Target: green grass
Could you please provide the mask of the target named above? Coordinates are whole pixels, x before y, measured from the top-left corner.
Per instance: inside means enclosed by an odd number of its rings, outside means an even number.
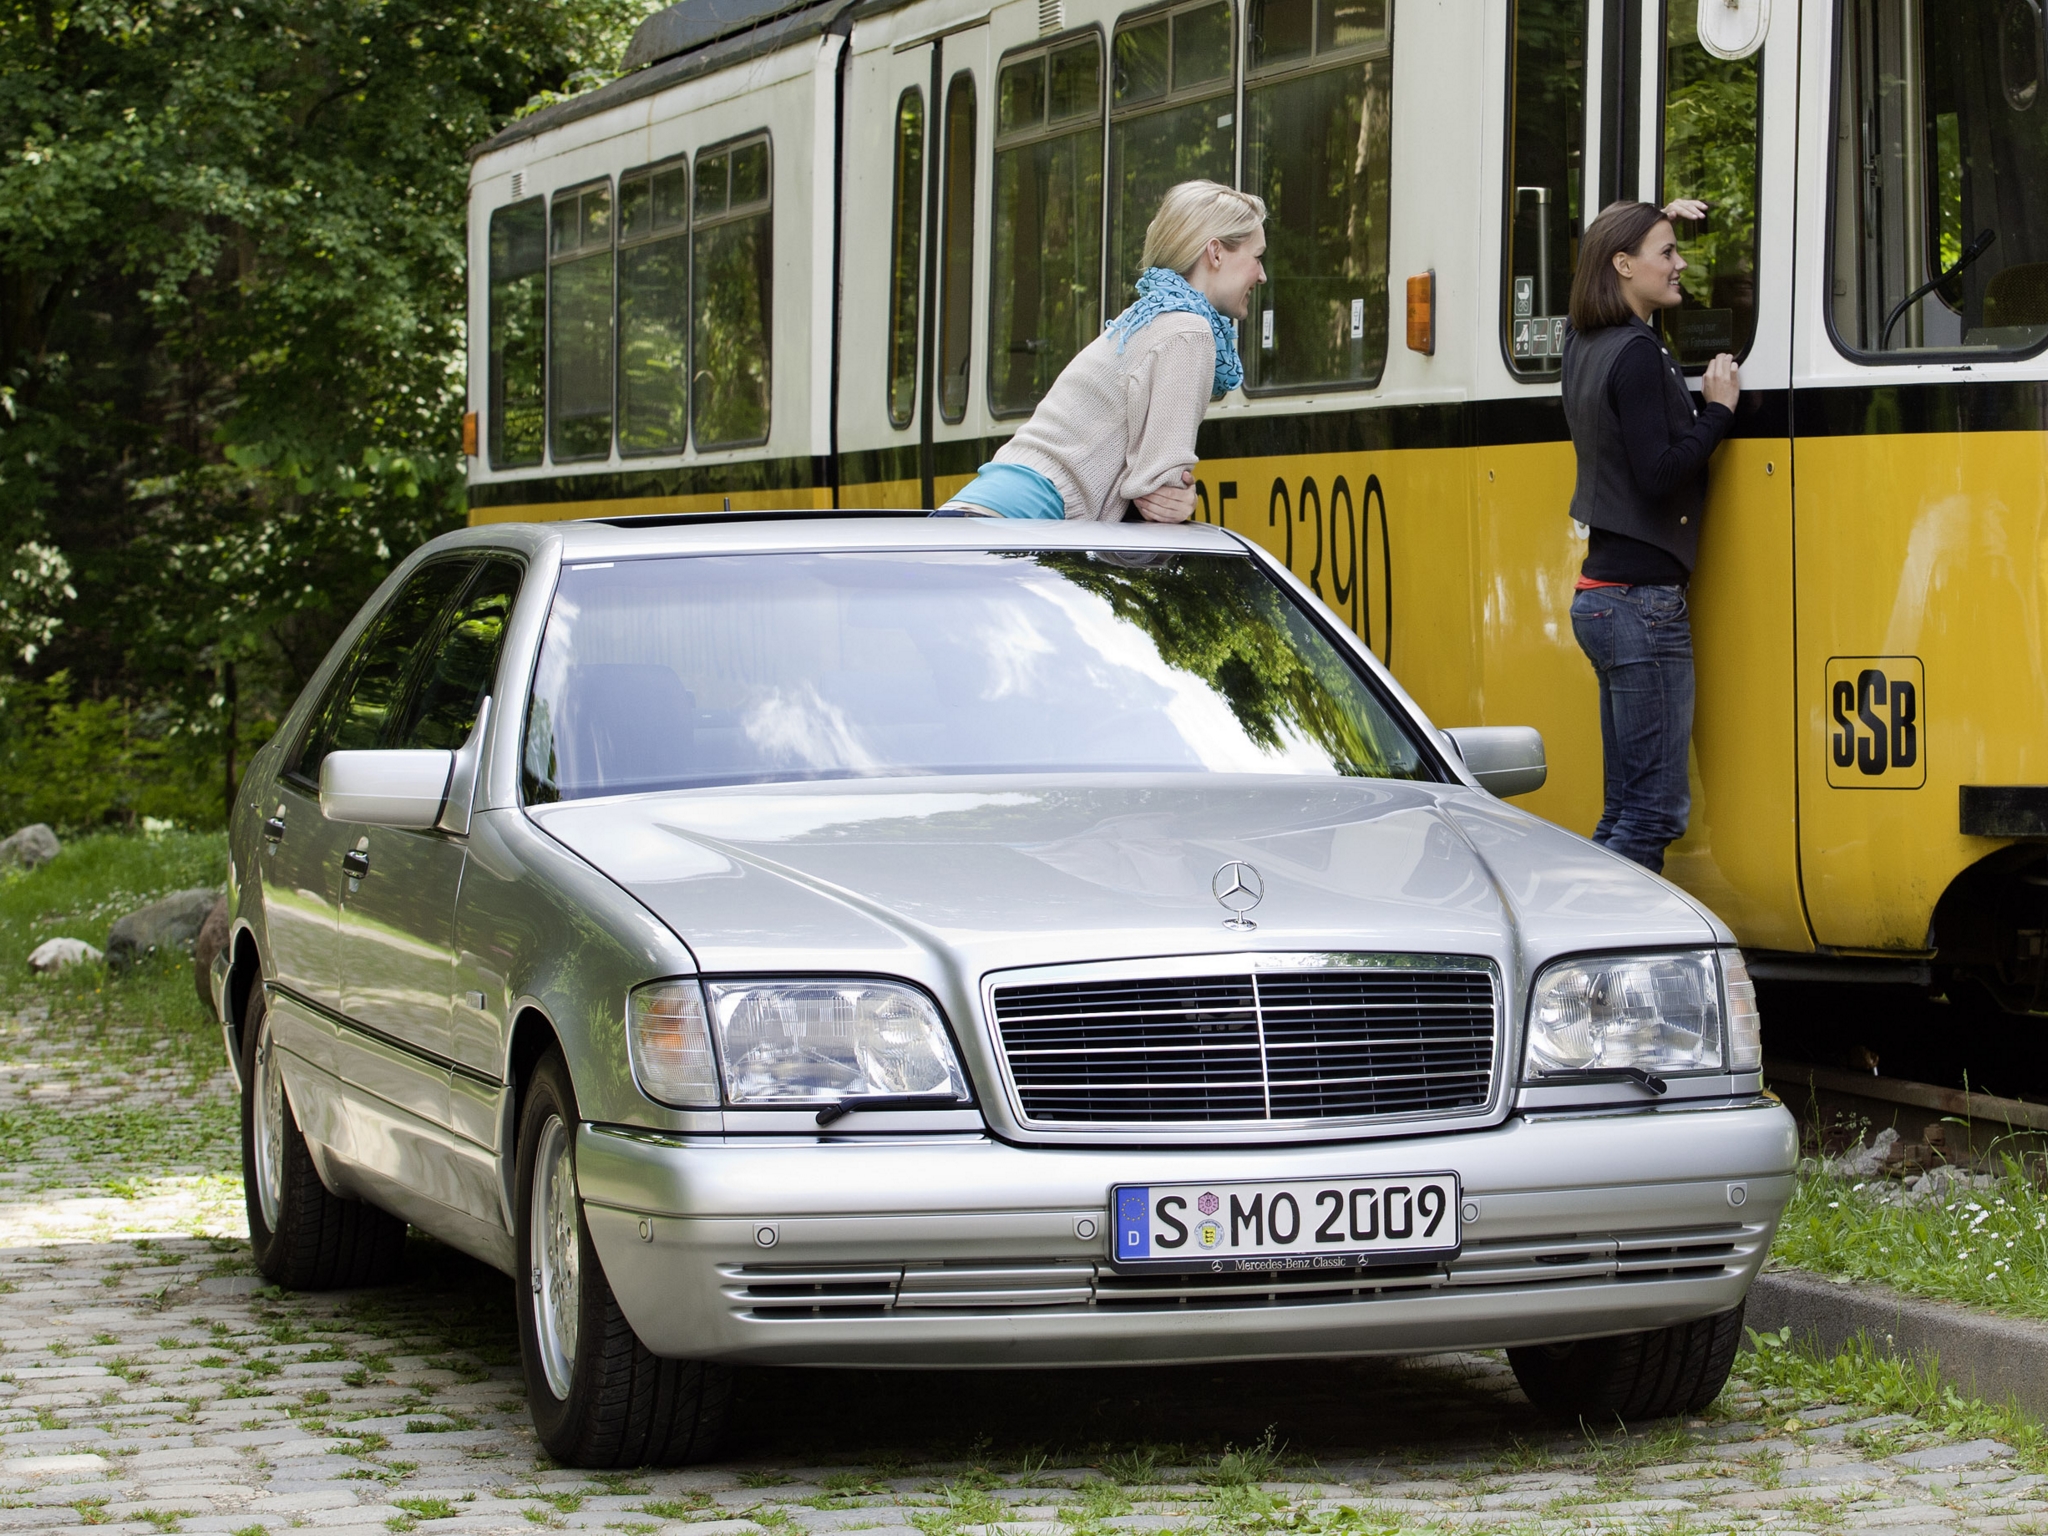
[[[1994,1190],[1951,1190],[1945,1199],[1916,1206],[1885,1204],[1880,1195],[1899,1187],[1884,1181],[1851,1181],[1816,1172],[1800,1178],[1771,1252],[1775,1261],[1832,1277],[1879,1282],[1912,1294],[1958,1302],[2018,1316],[2048,1318],[2048,1196],[2016,1161],[2005,1160],[2005,1175]]]
[[[1275,1445],[1275,1428],[1269,1426],[1262,1439],[1250,1448],[1227,1448],[1210,1467],[1198,1474],[1199,1480],[1223,1488],[1247,1488],[1260,1483],[1273,1480],[1281,1464],[1283,1449]]]
[[[453,1518],[460,1512],[447,1500],[436,1497],[401,1497],[389,1500],[393,1506],[403,1509],[418,1519],[431,1520]]]
[[[26,955],[46,938],[76,937],[103,949],[114,920],[180,888],[223,885],[226,871],[225,834],[168,832],[155,837],[105,832],[67,842],[55,860],[36,870],[0,871],[0,1008],[21,1016],[0,1031],[0,1055],[17,1061],[33,1053],[45,1074],[81,1086],[116,1083],[120,1074],[147,1069],[201,1083],[222,1066],[218,1029],[198,1000],[188,956],[159,953],[116,978],[100,966],[82,965],[51,976],[37,976],[26,968]],[[142,1145],[129,1171],[160,1166],[150,1158],[161,1141],[158,1124],[146,1115],[134,1122],[112,1111],[81,1126],[78,1133],[100,1144],[118,1143],[133,1131],[158,1140]],[[10,1160],[48,1130],[49,1119],[16,1113],[0,1131],[0,1159]],[[206,1161],[215,1162],[221,1149],[209,1126],[202,1148]],[[32,1018],[41,1008],[50,1011],[47,1024]]]
[[[82,939],[103,949],[109,927],[122,915],[171,892],[203,885],[223,886],[226,874],[226,834],[173,832],[150,836],[116,833],[95,834],[67,842],[56,859],[34,871],[10,870],[0,880],[0,954],[18,948],[23,955],[43,939],[61,934]]]
[[[155,1175],[229,1175],[239,1171],[239,1124],[235,1104],[207,1099],[178,1107],[103,1108],[67,1110],[55,1104],[0,1110],[0,1165],[22,1167],[40,1149],[45,1155],[36,1184],[43,1188],[92,1183],[114,1194],[135,1198],[147,1194],[155,1178],[139,1178],[127,1171],[139,1163],[152,1169]],[[221,1054],[218,1036],[209,1041],[214,1056]]]
[[[709,1496],[693,1491],[686,1491],[676,1497],[649,1500],[636,1507],[638,1512],[649,1514],[665,1520],[682,1520],[691,1518],[700,1511],[713,1506],[714,1502]]]
[[[1157,1483],[1158,1453],[1153,1447],[1139,1447],[1103,1457],[1099,1465],[1105,1476],[1116,1483],[1126,1487],[1138,1487]]]
[[[1911,1416],[1933,1429],[1964,1439],[1991,1438],[2012,1446],[2020,1463],[2030,1472],[2048,1472],[2048,1433],[2039,1421],[2013,1403],[1994,1405],[1962,1396],[1939,1378],[1938,1361],[1900,1361],[1860,1336],[1839,1354],[1826,1357],[1793,1342],[1788,1328],[1776,1334],[1748,1332],[1752,1352],[1738,1356],[1734,1375],[1757,1387],[1790,1389],[1810,1403],[1834,1402],[1869,1410],[1872,1416],[1891,1414]]]

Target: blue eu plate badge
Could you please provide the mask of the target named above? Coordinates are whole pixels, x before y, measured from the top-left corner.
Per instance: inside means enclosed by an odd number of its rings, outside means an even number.
[[[1142,1260],[1151,1256],[1150,1229],[1150,1191],[1148,1187],[1121,1187],[1116,1192],[1117,1202],[1116,1255],[1119,1260]]]

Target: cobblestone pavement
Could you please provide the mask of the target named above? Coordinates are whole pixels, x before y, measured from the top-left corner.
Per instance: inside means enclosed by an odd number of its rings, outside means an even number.
[[[232,1097],[222,1073],[166,1067],[162,1054],[85,1046],[33,1009],[0,1018],[0,1533],[97,1527],[111,1531],[530,1532],[534,1527],[753,1536],[870,1530],[880,1536],[1104,1536],[1123,1531],[1307,1532],[1494,1531],[2048,1532],[2048,1479],[2022,1471],[1998,1441],[1954,1442],[1909,1421],[1732,1387],[1709,1416],[1628,1435],[1559,1432],[1534,1418],[1500,1357],[1052,1373],[741,1372],[734,1432],[718,1465],[679,1472],[595,1476],[557,1468],[540,1455],[524,1416],[509,1281],[428,1241],[415,1242],[408,1283],[381,1292],[280,1296],[249,1272],[230,1142]]]

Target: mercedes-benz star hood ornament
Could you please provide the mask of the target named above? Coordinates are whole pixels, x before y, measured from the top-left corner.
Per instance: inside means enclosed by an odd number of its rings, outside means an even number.
[[[1262,877],[1254,867],[1241,861],[1232,861],[1220,867],[1212,879],[1212,893],[1217,901],[1233,914],[1223,923],[1226,928],[1238,931],[1248,931],[1258,926],[1245,915],[1262,902],[1264,893]]]

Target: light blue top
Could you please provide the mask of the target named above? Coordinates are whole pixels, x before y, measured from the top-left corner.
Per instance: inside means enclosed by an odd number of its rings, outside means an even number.
[[[1040,472],[1020,464],[1001,462],[990,462],[981,466],[976,479],[949,498],[949,502],[965,502],[1009,518],[1064,520],[1066,516],[1064,500],[1052,481]]]

